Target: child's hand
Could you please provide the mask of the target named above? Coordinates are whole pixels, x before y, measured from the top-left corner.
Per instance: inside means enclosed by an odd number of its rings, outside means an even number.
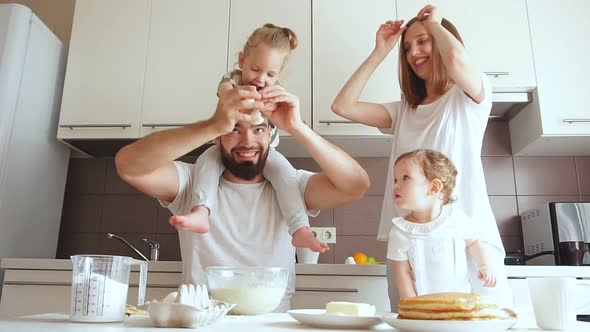
[[[483,283],[485,287],[495,287],[496,283],[496,276],[493,270],[488,267],[487,265],[483,265],[479,268],[478,277]]]
[[[279,85],[275,85],[269,86],[260,91],[265,105],[270,105],[267,107],[273,107],[272,104],[277,105],[273,111],[269,111],[265,106],[261,112],[266,115],[272,123],[273,123],[280,129],[288,131],[297,127],[303,124],[300,113],[300,106],[298,97],[288,92],[282,87]]]
[[[381,25],[376,34],[376,44],[375,49],[381,53],[387,54],[391,51],[398,41],[401,35],[406,28],[407,27],[401,27],[404,21],[403,20],[393,21],[390,20]]]
[[[251,114],[253,111],[258,110],[264,107],[264,104],[260,101],[261,99],[260,93],[256,91],[256,88],[252,86],[239,86],[221,94],[219,97],[216,111],[210,119],[212,123],[219,131],[221,135],[232,132],[234,129],[236,123],[240,121],[249,122],[253,122],[255,118]]]

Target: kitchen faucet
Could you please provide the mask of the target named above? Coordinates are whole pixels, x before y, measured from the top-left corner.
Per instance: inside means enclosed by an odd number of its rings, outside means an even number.
[[[115,238],[121,241],[130,248],[142,258],[146,261],[157,261],[159,257],[159,253],[160,245],[158,242],[145,238],[141,239],[149,246],[150,250],[150,259],[149,259],[137,249],[126,240],[119,236],[112,233],[107,233],[107,238]]]

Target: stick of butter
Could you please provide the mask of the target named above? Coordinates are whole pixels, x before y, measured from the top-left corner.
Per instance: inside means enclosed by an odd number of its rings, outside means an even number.
[[[326,313],[329,314],[343,315],[358,316],[373,316],[376,310],[375,306],[368,304],[364,303],[342,302],[329,302],[326,306]]]

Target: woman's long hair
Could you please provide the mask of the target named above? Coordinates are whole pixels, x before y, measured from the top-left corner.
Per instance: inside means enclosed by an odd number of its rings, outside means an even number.
[[[418,77],[408,63],[404,46],[406,29],[402,35],[399,45],[399,81],[402,93],[406,101],[410,104],[412,108],[416,108],[427,96],[425,81]],[[434,40],[431,35],[432,49],[432,58],[433,66],[432,79],[434,86],[434,92],[442,94],[451,80],[447,72],[441,57],[440,52]],[[455,26],[449,21],[443,18],[441,24],[446,29],[463,45],[463,41]],[[413,17],[406,25],[408,28],[413,24],[418,21],[417,17]]]

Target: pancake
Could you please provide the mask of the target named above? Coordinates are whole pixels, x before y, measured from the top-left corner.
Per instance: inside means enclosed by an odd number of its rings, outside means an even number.
[[[485,320],[511,317],[510,313],[502,309],[498,309],[495,303],[488,298],[484,297],[477,293],[434,293],[420,296],[402,299],[399,305],[399,318],[404,319],[437,320]]]

